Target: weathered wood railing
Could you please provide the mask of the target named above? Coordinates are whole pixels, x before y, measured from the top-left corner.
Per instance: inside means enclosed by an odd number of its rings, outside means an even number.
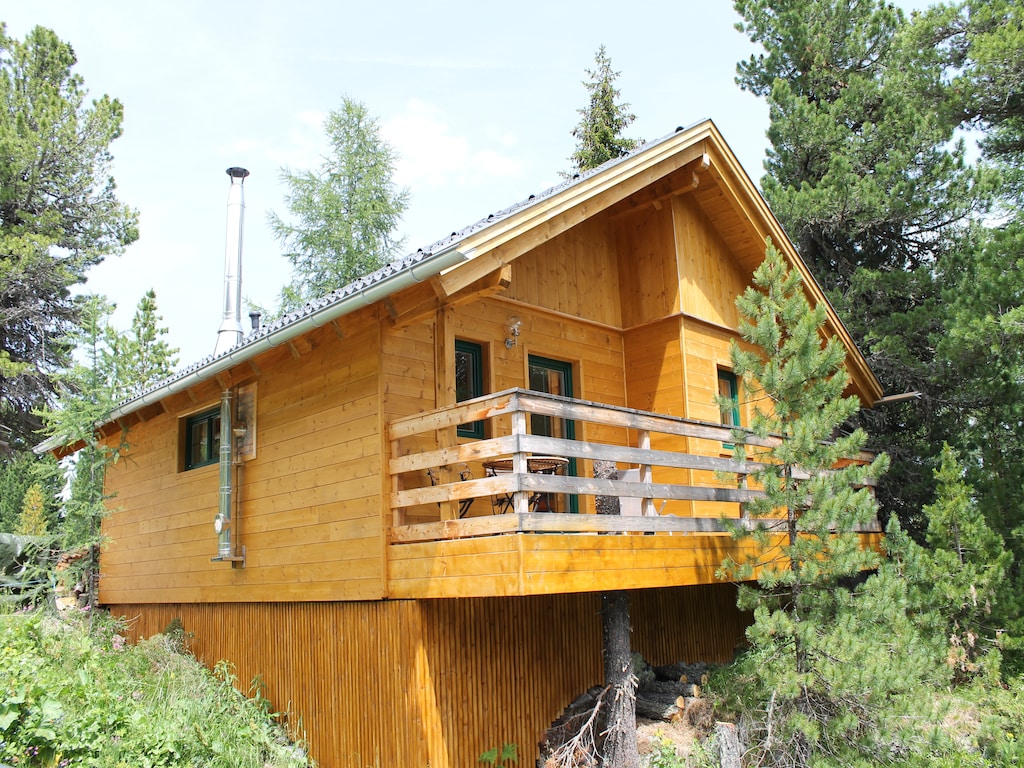
[[[389,469],[392,480],[391,506],[394,513],[393,541],[485,535],[514,531],[724,531],[720,515],[713,517],[659,516],[653,500],[733,503],[737,505],[729,516],[742,520],[742,504],[760,495],[759,491],[746,488],[746,476],[763,465],[753,461],[652,448],[651,434],[667,436],[683,449],[689,438],[731,444],[735,433],[728,427],[514,388],[430,412],[393,420],[388,427],[391,450]],[[611,515],[572,515],[530,512],[530,501],[537,493],[640,499],[641,516],[627,518]],[[530,455],[556,456],[639,467],[639,481],[591,477],[533,473],[527,470]],[[586,432],[605,427],[604,433],[622,435],[619,443],[564,439],[528,434],[529,415],[547,416],[587,425]],[[730,488],[714,480],[702,485],[652,481],[654,467],[721,473],[737,478]],[[468,499],[490,499],[499,495],[511,495],[513,514],[457,519],[458,502]],[[453,480],[459,474],[446,468],[479,467],[485,462],[511,456],[512,472],[492,476]],[[492,423],[491,435],[502,430],[509,434],[454,445],[456,426],[481,420]],[[406,525],[405,510],[437,504],[440,521]],[[427,485],[426,470],[442,468],[442,476],[437,485]],[[747,435],[746,445],[766,447],[770,442]],[[423,451],[423,442],[432,442],[436,447]]]

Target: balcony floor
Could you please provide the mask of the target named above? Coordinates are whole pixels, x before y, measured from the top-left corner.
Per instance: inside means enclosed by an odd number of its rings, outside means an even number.
[[[615,516],[538,514],[506,515],[483,519],[494,533],[482,534],[478,521],[453,521],[405,527],[421,529],[416,541],[412,531],[395,530],[396,540],[388,548],[388,597],[396,599],[509,596],[681,586],[718,583],[715,573],[727,556],[741,563],[759,551],[752,538],[734,540],[728,533],[694,530],[701,527],[721,527],[718,520],[691,518],[624,518]],[[878,547],[881,533],[861,533],[862,546]],[[632,527],[632,531],[598,531],[593,528]]]

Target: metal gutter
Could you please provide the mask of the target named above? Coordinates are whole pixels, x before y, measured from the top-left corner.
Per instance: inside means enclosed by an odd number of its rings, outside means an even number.
[[[459,250],[454,245],[405,267],[398,272],[360,289],[248,343],[244,343],[199,368],[120,405],[107,414],[103,423],[113,422],[140,409],[183,391],[198,383],[209,379],[263,352],[286,343],[309,331],[316,329],[358,309],[368,306],[402,289],[431,278],[456,265],[468,260],[470,256]],[[39,454],[58,449],[63,443],[59,438],[51,438],[34,447],[34,451]]]

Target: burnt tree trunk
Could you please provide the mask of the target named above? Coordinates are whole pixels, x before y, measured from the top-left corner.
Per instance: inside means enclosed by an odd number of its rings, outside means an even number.
[[[608,688],[604,703],[603,729],[605,734],[600,764],[605,768],[639,768],[639,756],[636,729],[635,700],[636,680],[633,670],[630,640],[629,597],[625,590],[602,593],[603,652],[605,684]]]

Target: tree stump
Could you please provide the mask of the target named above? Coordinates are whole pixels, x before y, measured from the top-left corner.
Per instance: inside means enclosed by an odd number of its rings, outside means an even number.
[[[720,768],[741,768],[742,748],[737,733],[736,727],[733,723],[717,722],[714,729],[715,748]]]

